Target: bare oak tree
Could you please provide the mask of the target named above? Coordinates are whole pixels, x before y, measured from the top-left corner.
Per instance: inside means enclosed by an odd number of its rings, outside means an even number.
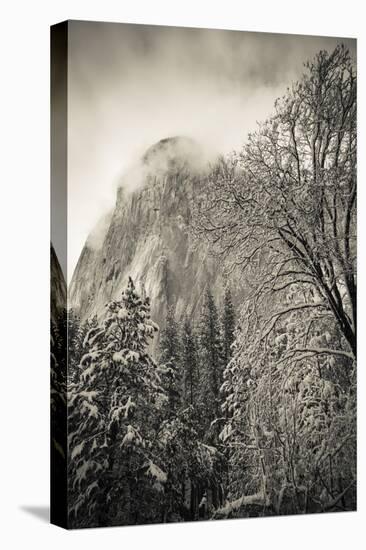
[[[339,45],[332,54],[321,51],[313,63],[307,63],[308,73],[276,102],[274,115],[259,127],[258,131],[251,135],[241,151],[218,163],[207,181],[206,194],[201,200],[196,219],[198,233],[210,239],[216,246],[216,251],[225,256],[231,268],[241,268],[254,271],[259,265],[264,274],[255,290],[257,299],[263,299],[293,285],[303,285],[312,290],[317,298],[314,304],[306,304],[305,308],[317,308],[328,315],[331,311],[347,344],[347,349],[352,357],[356,357],[356,143],[356,76],[353,63],[347,50]],[[275,313],[274,320],[289,311]]]
[[[209,240],[215,253],[224,258],[228,271],[240,272],[249,290],[243,305],[233,358],[226,368],[223,387],[226,398],[224,408],[228,420],[220,436],[231,451],[232,478],[229,493],[234,499],[223,508],[224,515],[247,503],[271,507],[278,513],[316,511],[334,509],[352,509],[355,504],[355,453],[356,290],[356,72],[348,51],[340,45],[331,54],[321,51],[312,62],[306,64],[307,74],[276,102],[274,115],[251,134],[242,150],[220,161],[212,170],[197,206],[195,228],[198,235]]]

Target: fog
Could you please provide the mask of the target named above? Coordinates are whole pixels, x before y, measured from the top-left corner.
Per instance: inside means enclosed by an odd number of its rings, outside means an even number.
[[[303,63],[321,49],[332,50],[338,42],[344,42],[355,53],[355,41],[332,38],[163,27],[73,21],[69,25],[68,109],[68,273],[71,277],[82,248],[90,232],[102,218],[101,224],[105,231],[105,214],[113,208],[118,185],[127,185],[129,192],[141,183],[141,177],[133,178],[136,162],[151,145],[163,138],[174,135],[184,135],[195,139],[208,151],[225,153],[243,144],[248,133],[256,128],[256,123],[270,115],[276,98],[284,93],[289,85],[304,72]],[[98,231],[94,231],[88,242],[98,241]],[[128,172],[131,177],[122,177]]]

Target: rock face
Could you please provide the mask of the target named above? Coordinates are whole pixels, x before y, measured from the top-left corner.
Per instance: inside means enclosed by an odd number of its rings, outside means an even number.
[[[210,285],[215,296],[219,299],[223,291],[223,283],[221,271],[216,262],[209,256],[206,244],[194,242],[190,232],[192,201],[199,200],[200,188],[200,178],[207,167],[207,157],[197,144],[188,138],[170,138],[158,142],[147,151],[139,163],[126,174],[118,191],[114,210],[88,238],[80,257],[71,282],[69,298],[71,306],[85,319],[94,314],[102,315],[107,301],[119,297],[127,282],[128,275],[132,277],[138,290],[150,297],[152,318],[160,327],[164,326],[168,306],[174,306],[178,320],[186,314],[195,318],[198,314],[206,285]],[[128,191],[133,186],[136,190]]]
[[[56,323],[59,316],[62,312],[66,310],[67,303],[66,300],[67,293],[66,284],[58,259],[52,244],[51,243],[50,256],[50,265],[51,287],[51,298],[50,302],[51,310],[51,322]]]

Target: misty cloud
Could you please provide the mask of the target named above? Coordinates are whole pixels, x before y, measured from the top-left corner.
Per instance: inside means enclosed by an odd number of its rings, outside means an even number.
[[[101,216],[101,217],[97,222],[89,234],[86,243],[88,247],[96,251],[101,249],[103,245],[104,239],[108,231],[113,215],[113,211],[111,210],[105,214]]]
[[[239,147],[245,140],[247,133],[255,129],[256,123],[271,114],[274,101],[304,70],[303,63],[321,49],[333,49],[338,42],[345,42],[354,52],[355,41],[317,37],[134,25],[78,22],[74,21],[69,24],[69,73],[68,122],[69,144],[68,160],[69,208],[69,271],[71,275],[88,234],[103,214],[113,207],[117,186],[122,185],[131,190],[141,184],[141,166],[138,161],[152,144],[168,136],[182,135],[194,138],[209,151],[224,153]]]

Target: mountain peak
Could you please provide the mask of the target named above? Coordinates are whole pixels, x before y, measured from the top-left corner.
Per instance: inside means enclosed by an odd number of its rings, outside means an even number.
[[[152,318],[159,326],[164,327],[168,307],[174,306],[178,320],[189,314],[195,318],[199,315],[204,290],[209,283],[216,297],[220,296],[223,288],[222,273],[215,265],[205,242],[195,243],[190,230],[194,197],[199,191],[200,177],[207,169],[210,160],[204,148],[191,138],[176,136],[163,139],[152,145],[134,166],[126,173],[119,189],[114,211],[107,223],[90,235],[79,261],[70,286],[70,302],[81,318],[85,319],[95,314],[102,315],[105,303],[113,299],[117,299],[129,276],[133,278],[136,287],[150,297]]]
[[[162,139],[148,148],[142,158],[142,164],[150,172],[165,172],[178,171],[185,167],[191,171],[196,172],[200,172],[206,167],[209,160],[209,156],[206,150],[195,139],[185,136],[173,136]]]
[[[119,187],[129,191],[134,191],[143,188],[150,181],[156,181],[156,179],[163,181],[166,176],[175,178],[178,176],[196,176],[203,175],[207,170],[209,166],[217,157],[213,152],[204,147],[198,142],[192,138],[185,136],[173,136],[164,138],[150,146],[137,162],[131,165],[125,172],[121,179]],[[119,196],[123,196],[123,191],[119,191]]]
[[[202,154],[202,148],[196,140],[186,136],[173,136],[171,137],[167,137],[160,140],[148,148],[142,158],[143,162],[149,163],[157,157],[161,156],[175,158],[185,158]]]

